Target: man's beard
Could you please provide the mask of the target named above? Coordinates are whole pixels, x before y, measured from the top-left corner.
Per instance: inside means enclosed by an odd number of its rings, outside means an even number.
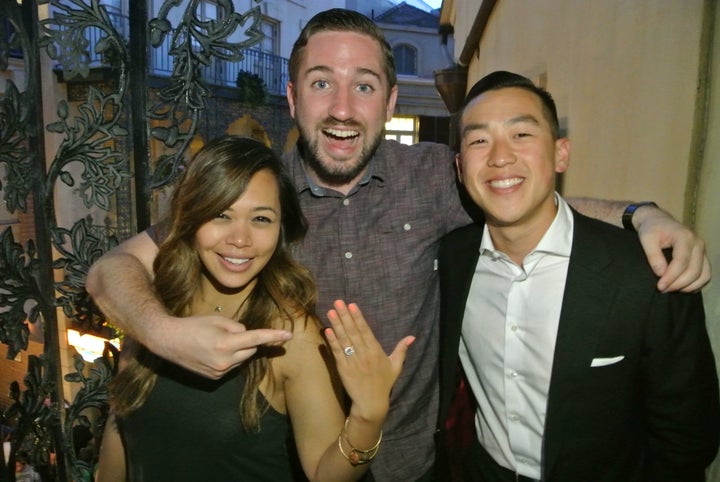
[[[348,161],[342,165],[334,168],[323,163],[319,155],[319,150],[317,145],[317,141],[307,142],[310,137],[299,125],[300,137],[298,141],[299,150],[304,163],[313,171],[321,182],[329,186],[341,186],[346,185],[353,181],[367,166],[382,141],[382,133],[380,133],[374,138],[372,143],[368,146],[363,145],[359,158],[356,164],[352,166],[352,161]]]

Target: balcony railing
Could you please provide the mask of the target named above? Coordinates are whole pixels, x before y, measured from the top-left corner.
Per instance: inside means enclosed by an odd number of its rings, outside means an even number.
[[[285,87],[289,77],[288,68],[288,59],[275,55],[269,54],[252,49],[243,50],[244,59],[232,62],[213,58],[210,65],[203,68],[202,74],[206,82],[211,85],[227,87],[236,87],[238,74],[243,71],[258,75],[263,81],[269,94],[285,96]],[[172,32],[165,36],[163,44],[156,48],[151,48],[150,73],[157,76],[168,77],[172,74],[173,63],[173,57],[169,55]],[[86,29],[84,34],[89,44],[90,66],[99,66],[104,64],[101,55],[95,52],[95,46],[103,34],[97,26]],[[122,36],[127,39],[128,25],[128,17],[116,13],[108,12],[113,25]]]
[[[209,84],[228,87],[236,87],[238,74],[243,71],[258,75],[263,81],[269,94],[285,95],[285,87],[289,77],[288,70],[288,59],[252,49],[243,49],[243,60],[232,62],[213,58],[210,65],[202,69],[202,75]],[[161,76],[170,76],[172,69],[172,58],[169,54],[169,48],[171,36],[169,33],[162,45],[151,50],[151,60],[150,64],[151,74]]]

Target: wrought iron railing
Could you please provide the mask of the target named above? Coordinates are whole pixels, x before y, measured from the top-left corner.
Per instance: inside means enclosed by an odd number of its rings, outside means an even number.
[[[244,55],[262,40],[260,6],[236,13],[233,0],[215,0],[227,16],[222,25],[198,19],[191,3],[163,0],[155,17],[146,23],[150,1],[127,1],[132,21],[105,8],[101,0],[0,0],[0,71],[6,70],[11,57],[23,58],[22,83],[7,78],[0,100],[0,181],[8,213],[22,212],[24,219],[0,229],[0,342],[10,358],[28,349],[29,324],[41,327],[44,340],[43,354],[28,356],[26,376],[11,383],[10,406],[0,414],[3,422],[13,420],[9,464],[0,456],[0,482],[13,479],[14,459],[22,448],[46,480],[79,480],[90,467],[76,455],[72,437],[77,426],[100,434],[107,410],[107,386],[117,357],[105,357],[89,368],[76,356],[73,372],[62,374],[58,308],[74,326],[101,326],[104,321],[82,286],[90,264],[130,233],[116,205],[130,204],[125,199],[135,198],[135,229],[148,226],[152,192],[170,185],[182,169],[206,108],[212,78],[197,77],[219,58],[267,79],[267,88],[283,84],[284,61],[249,63],[268,56]],[[44,52],[67,79],[87,80],[72,87],[73,95],[43,106],[54,97],[41,95],[55,78],[40,59]],[[162,51],[164,44],[173,45],[174,64],[170,73],[150,92],[146,73],[155,74],[157,55],[149,60],[144,52]],[[97,210],[106,211],[115,225],[97,229]],[[111,67],[100,83],[94,81],[89,74],[97,66]],[[64,384],[83,384],[68,406]],[[232,86],[234,67],[225,69],[223,85]],[[48,4],[53,15],[40,19],[38,13]],[[163,153],[150,160],[151,142]]]
[[[285,95],[285,87],[289,77],[288,68],[288,59],[252,49],[244,49],[242,53],[244,58],[238,61],[229,62],[222,59],[212,58],[210,65],[202,69],[203,78],[211,85],[230,87],[235,87],[238,76],[241,72],[247,72],[258,75],[263,81],[268,92],[277,95]],[[173,58],[169,55],[171,36],[168,36],[160,46],[151,51],[150,70],[153,75],[164,76],[170,76],[173,68]]]
[[[243,49],[243,59],[236,61],[229,61],[222,59],[212,58],[209,65],[202,68],[202,75],[209,85],[228,87],[236,87],[238,75],[242,72],[248,72],[256,75],[263,80],[268,93],[285,96],[285,87],[289,77],[288,66],[288,59],[253,49]],[[174,57],[170,54],[170,48],[173,35],[166,36],[163,42],[157,47],[151,49],[149,64],[150,74],[167,78],[172,74]],[[105,65],[109,62],[106,57],[96,51],[95,47],[104,36],[103,31],[96,27],[89,27],[84,32],[84,37],[88,44],[88,51],[90,55],[90,65],[94,67]],[[128,16],[108,12],[108,14],[114,27],[123,38],[127,38],[128,26]]]

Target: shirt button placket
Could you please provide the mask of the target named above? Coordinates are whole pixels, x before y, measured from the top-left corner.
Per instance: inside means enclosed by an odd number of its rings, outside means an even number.
[[[350,251],[346,251],[344,254],[344,258],[348,260],[349,260],[353,257],[353,253]],[[349,206],[350,204],[350,199],[346,197],[342,201],[343,206]]]

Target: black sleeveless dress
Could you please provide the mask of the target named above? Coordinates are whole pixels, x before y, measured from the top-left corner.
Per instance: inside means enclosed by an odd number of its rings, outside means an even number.
[[[244,380],[237,370],[218,380],[210,380],[192,373],[172,364],[165,362],[158,371],[158,377],[153,390],[142,407],[118,421],[124,439],[129,482],[149,482],[280,481],[292,481],[291,466],[287,443],[290,432],[288,418],[269,407],[261,419],[259,433],[246,433],[241,426],[238,408]],[[262,407],[267,402],[260,396]]]

